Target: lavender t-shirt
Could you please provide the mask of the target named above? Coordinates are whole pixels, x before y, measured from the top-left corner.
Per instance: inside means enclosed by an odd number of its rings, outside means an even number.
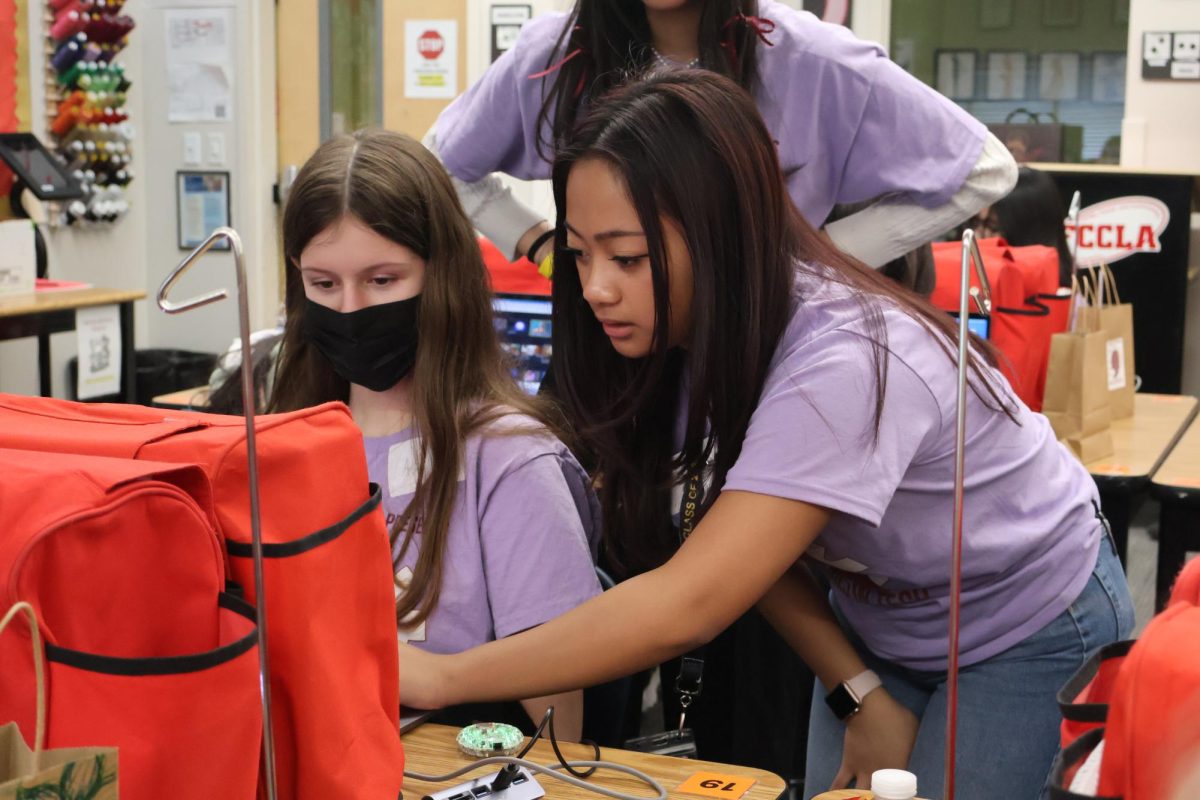
[[[954,363],[920,324],[894,306],[885,305],[887,387],[877,439],[874,435],[875,373],[862,308],[845,287],[800,276],[794,295],[795,307],[773,361],[738,459],[729,473],[723,490],[741,490],[807,502],[833,510],[833,517],[806,554],[827,567],[837,607],[866,644],[880,656],[918,670],[946,668],[954,472],[957,371]],[[1012,395],[1018,425],[968,393],[962,600],[961,658],[964,665],[979,662],[1023,640],[1064,611],[1081,592],[1095,566],[1102,529],[1096,515],[1097,491],[1087,471],[1056,439],[1045,417],[1031,411]],[[1011,393],[999,372],[990,370],[993,380]]]
[[[560,441],[546,433],[502,433],[505,428],[536,426],[530,419],[512,414],[494,423],[484,434],[468,437],[444,558],[443,582],[438,603],[424,624],[401,628],[400,639],[434,653],[455,653],[538,625],[571,609],[601,592],[594,568],[594,554],[600,531],[598,504],[584,470]],[[383,487],[383,505],[389,527],[408,506],[415,490],[417,439],[411,427],[390,437],[364,438],[370,480]],[[419,535],[397,570],[398,583],[410,581],[420,547]]]
[[[778,147],[781,164],[792,200],[813,226],[822,225],[833,205],[895,195],[929,208],[944,204],[961,186],[980,155],[987,129],[979,122],[892,62],[880,46],[859,39],[842,26],[829,24],[773,0],[759,0],[759,16],[773,21],[777,28],[766,35],[772,45],[758,44],[758,80],[753,90],[758,107]],[[530,78],[567,54],[551,52],[569,17],[562,13],[546,13],[525,24],[514,47],[501,56],[478,81],[444,110],[437,123],[438,153],[451,175],[470,183],[498,170],[521,179],[549,178],[550,164],[538,153],[537,138],[549,142],[551,137],[538,127],[540,107],[554,77]]]

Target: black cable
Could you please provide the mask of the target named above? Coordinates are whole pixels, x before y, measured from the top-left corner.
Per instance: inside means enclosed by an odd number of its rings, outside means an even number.
[[[571,766],[561,752],[556,738],[553,719],[554,713],[554,706],[549,706],[537,728],[524,748],[516,757],[523,758],[529,751],[537,740],[548,727],[550,744],[560,765],[570,774],[581,779],[586,779],[596,772],[596,767],[592,767],[584,771],[578,771]],[[596,743],[590,740],[581,740],[580,744],[590,745],[593,749],[595,755],[593,760],[600,761],[600,748]]]

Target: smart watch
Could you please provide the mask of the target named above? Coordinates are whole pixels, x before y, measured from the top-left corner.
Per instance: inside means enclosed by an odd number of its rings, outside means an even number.
[[[825,696],[825,701],[831,710],[838,719],[844,721],[848,719],[860,710],[863,699],[872,691],[882,685],[881,681],[877,674],[870,670],[865,670],[859,674],[839,684]]]

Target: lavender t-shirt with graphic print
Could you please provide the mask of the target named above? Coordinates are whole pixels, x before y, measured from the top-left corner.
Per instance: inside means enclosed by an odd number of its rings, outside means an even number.
[[[434,653],[455,653],[539,625],[579,605],[601,592],[594,568],[594,554],[600,531],[598,504],[584,470],[560,441],[546,433],[502,433],[504,428],[535,426],[530,419],[510,414],[492,425],[485,434],[468,437],[444,558],[443,582],[438,603],[426,621],[413,629],[402,626],[400,638]],[[364,439],[370,480],[383,487],[383,507],[390,525],[408,506],[415,490],[417,438],[411,427],[393,436]],[[419,535],[397,570],[401,582],[411,578],[420,545]]]
[[[888,194],[930,208],[945,204],[963,184],[980,156],[987,131],[984,125],[890,60],[879,45],[856,38],[849,30],[772,0],[760,0],[758,15],[775,26],[756,47],[757,75],[752,87],[755,102],[777,147],[791,199],[812,226],[822,226],[834,204],[868,201]],[[569,54],[555,47],[569,17],[564,13],[544,13],[523,26],[514,46],[493,63],[482,77],[443,111],[436,124],[438,154],[451,174],[463,181],[474,182],[495,171],[522,179],[549,178],[553,147],[537,143],[553,141],[539,114],[556,74],[530,78]]]
[[[875,374],[862,307],[845,287],[800,276],[794,294],[794,311],[776,352],[738,459],[729,473],[723,490],[741,490],[808,502],[835,512],[807,554],[827,567],[835,603],[864,642],[880,656],[917,670],[946,668],[954,472],[957,373],[955,364],[917,321],[889,303],[882,312],[887,336],[886,390],[878,436],[874,436]],[[1081,592],[1095,566],[1102,529],[1096,514],[1098,494],[1090,475],[1055,437],[1047,420],[1015,399],[1016,423],[968,393],[962,596],[961,660],[964,665],[979,662],[1020,642],[1064,611]],[[990,370],[991,379],[1011,393],[999,372]]]

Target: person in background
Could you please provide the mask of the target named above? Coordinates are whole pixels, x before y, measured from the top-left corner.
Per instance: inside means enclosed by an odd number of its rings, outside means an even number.
[[[537,626],[600,593],[592,557],[599,529],[598,508],[588,477],[562,442],[563,429],[546,403],[521,391],[510,375],[494,329],[490,289],[475,235],[441,164],[418,142],[398,133],[371,129],[326,140],[300,171],[283,210],[283,243],[286,260],[286,319],[268,411],[284,412],[334,400],[346,402],[363,435],[370,480],[382,487],[393,547],[400,640],[435,653],[453,653]],[[582,692],[576,688],[521,700],[528,717],[539,721],[547,705],[555,706],[556,729],[564,739],[578,740],[582,723]],[[445,718],[462,724],[504,713],[501,709],[467,709]]]
[[[777,145],[790,196],[810,224],[821,227],[834,204],[877,200],[826,229],[836,246],[875,268],[936,238],[1012,188],[1016,166],[1007,149],[979,121],[893,63],[880,46],[856,38],[849,30],[773,0],[577,0],[571,12],[541,14],[523,27],[515,45],[492,64],[482,78],[444,110],[426,141],[447,166],[473,223],[511,259],[527,256],[540,265],[551,252],[548,222],[514,198],[493,173],[528,179],[548,178],[554,154],[587,104],[622,81],[666,68],[698,68],[725,75],[750,91]],[[919,131],[920,135],[897,135],[898,131]]]
[[[679,73],[655,77],[596,100],[570,142],[560,149],[553,173],[558,222],[554,338],[562,400],[570,418],[598,458],[606,541],[611,555],[640,574],[537,629],[449,657],[403,650],[402,695],[426,705],[539,694],[609,679],[703,645],[755,605],[819,677],[808,742],[806,793],[867,782],[875,768],[908,768],[918,775],[922,797],[941,797],[947,709],[947,617],[956,448],[957,328],[949,316],[839,251],[797,214],[786,193],[772,136],[745,91],[721,76]],[[986,342],[969,347],[957,774],[959,796],[978,800],[1037,797],[1058,746],[1057,690],[1096,648],[1130,634],[1133,603],[1090,476],[1039,416],[1015,398]],[[828,597],[813,586],[807,565],[823,570],[833,588]]]
[[[1066,239],[1064,220],[1067,210],[1052,176],[1033,168],[1023,166],[1018,169],[1017,183],[1011,192],[981,210],[972,225],[980,238],[999,236],[1014,246],[1043,245],[1055,248],[1059,258],[1059,286],[1067,287],[1071,285],[1072,258]]]

